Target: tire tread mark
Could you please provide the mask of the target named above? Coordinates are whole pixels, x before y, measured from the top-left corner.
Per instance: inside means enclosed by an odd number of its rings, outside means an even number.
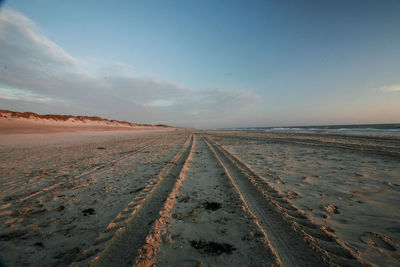
[[[182,168],[180,172],[177,180],[172,190],[164,204],[162,209],[159,214],[160,216],[153,225],[151,230],[146,238],[146,242],[144,246],[140,249],[139,255],[136,259],[135,266],[138,267],[148,267],[152,266],[157,263],[157,254],[159,250],[160,246],[162,242],[162,238],[166,233],[166,227],[170,221],[171,216],[171,212],[174,207],[176,203],[176,198],[183,183],[186,178],[186,173],[189,168],[195,148],[197,140],[196,134],[194,135],[192,144],[188,155],[183,164]]]
[[[159,216],[159,212],[162,208],[178,177],[193,144],[193,135],[190,135],[178,153],[173,158],[148,184],[132,201],[114,218],[103,232],[98,235],[92,246],[82,252],[70,266],[127,266],[132,265],[141,247],[145,244],[146,238],[153,224]]]
[[[308,233],[305,228],[297,223],[295,218],[287,213],[284,205],[290,205],[291,209],[295,208],[301,219],[307,218],[302,211],[293,206],[279,195],[279,192],[274,189],[265,178],[259,176],[246,165],[216,142],[212,138],[208,137],[206,139],[215,150],[216,154],[231,173],[231,175],[249,206],[259,219],[272,244],[275,248],[280,258],[285,266],[294,266],[305,265],[310,266],[333,265],[347,265],[358,266],[369,263],[362,262],[358,257],[357,253],[353,251],[344,244],[325,232],[319,231],[319,235],[325,235],[334,241],[329,248],[325,249],[321,247],[322,242]],[[327,251],[337,251],[336,255]],[[312,221],[306,223],[313,225]]]
[[[275,258],[276,263],[274,264],[277,266],[284,266],[276,251],[268,238],[268,235],[265,230],[262,226],[260,221],[257,217],[252,211],[245,199],[239,188],[232,177],[229,171],[220,158],[215,150],[207,140],[203,137],[202,138],[216,159],[219,164],[223,169],[224,170],[224,174],[227,176],[235,191],[238,195],[244,206],[243,207],[252,217],[254,222],[264,236],[264,239],[266,244],[271,252],[271,257]]]
[[[23,202],[27,200],[38,196],[53,189],[57,188],[62,185],[63,185],[69,182],[65,180],[63,180],[59,182],[48,187],[35,191],[31,194],[22,198],[18,199],[17,202]],[[74,179],[78,179],[92,174],[97,171],[101,169],[104,169],[105,165],[103,164],[97,164],[96,166],[86,171],[85,171],[78,175],[74,176]],[[110,163],[114,163],[117,161],[121,161],[125,160],[128,156],[131,156],[136,154],[142,151],[151,146],[152,145],[146,145],[140,148],[139,148],[134,151],[130,151],[130,153],[123,156],[117,159],[115,159]]]

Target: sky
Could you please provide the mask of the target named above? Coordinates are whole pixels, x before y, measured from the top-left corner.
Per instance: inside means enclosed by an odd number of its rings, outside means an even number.
[[[400,1],[396,0],[256,1],[161,0],[157,1],[43,0],[7,0],[0,6],[0,109],[46,113],[97,116],[140,123],[161,123],[178,126],[206,128],[384,123],[400,123]]]

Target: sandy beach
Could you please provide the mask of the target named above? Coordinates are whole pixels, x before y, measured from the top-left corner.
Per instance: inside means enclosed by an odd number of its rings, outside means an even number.
[[[96,267],[354,267],[400,266],[400,0],[375,1],[117,1],[45,1],[0,1],[0,267]]]
[[[350,135],[215,131],[198,132],[184,129],[161,129],[141,131],[103,131],[70,132],[43,134],[2,134],[0,142],[0,255],[7,266],[265,266],[360,266],[364,265],[393,266],[400,264],[400,137],[373,137]]]
[[[396,137],[378,137],[354,135],[321,134],[277,133],[220,133],[210,134],[214,139],[259,176],[272,188],[284,199],[303,214],[313,225],[322,230],[338,243],[347,249],[351,254],[362,262],[384,266],[395,266],[399,264],[400,218],[400,139]],[[310,232],[318,244],[321,240],[318,235],[314,235]]]

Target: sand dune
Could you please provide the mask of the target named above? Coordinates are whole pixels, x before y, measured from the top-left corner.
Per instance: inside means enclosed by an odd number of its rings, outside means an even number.
[[[307,134],[224,132],[195,132],[182,130],[72,133],[47,134],[47,141],[32,134],[28,143],[13,142],[0,142],[1,167],[0,178],[0,253],[6,263],[12,266],[30,265],[35,266],[238,266],[325,266],[398,265],[400,260],[399,243],[400,139],[393,138]]]
[[[163,125],[139,124],[115,120],[110,120],[98,117],[97,117],[62,115],[40,115],[30,112],[17,112],[5,110],[0,110],[0,135],[39,133],[71,132],[94,131],[104,131],[127,130],[141,130],[169,128],[169,126]]]

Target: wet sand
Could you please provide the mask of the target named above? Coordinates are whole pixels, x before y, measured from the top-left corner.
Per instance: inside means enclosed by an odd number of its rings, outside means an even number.
[[[154,131],[113,131],[101,132],[10,135],[0,141],[0,255],[9,266],[214,266],[319,266],[375,264],[381,266],[394,266],[400,264],[400,138],[286,133],[256,133],[217,131],[199,132],[171,129]]]

